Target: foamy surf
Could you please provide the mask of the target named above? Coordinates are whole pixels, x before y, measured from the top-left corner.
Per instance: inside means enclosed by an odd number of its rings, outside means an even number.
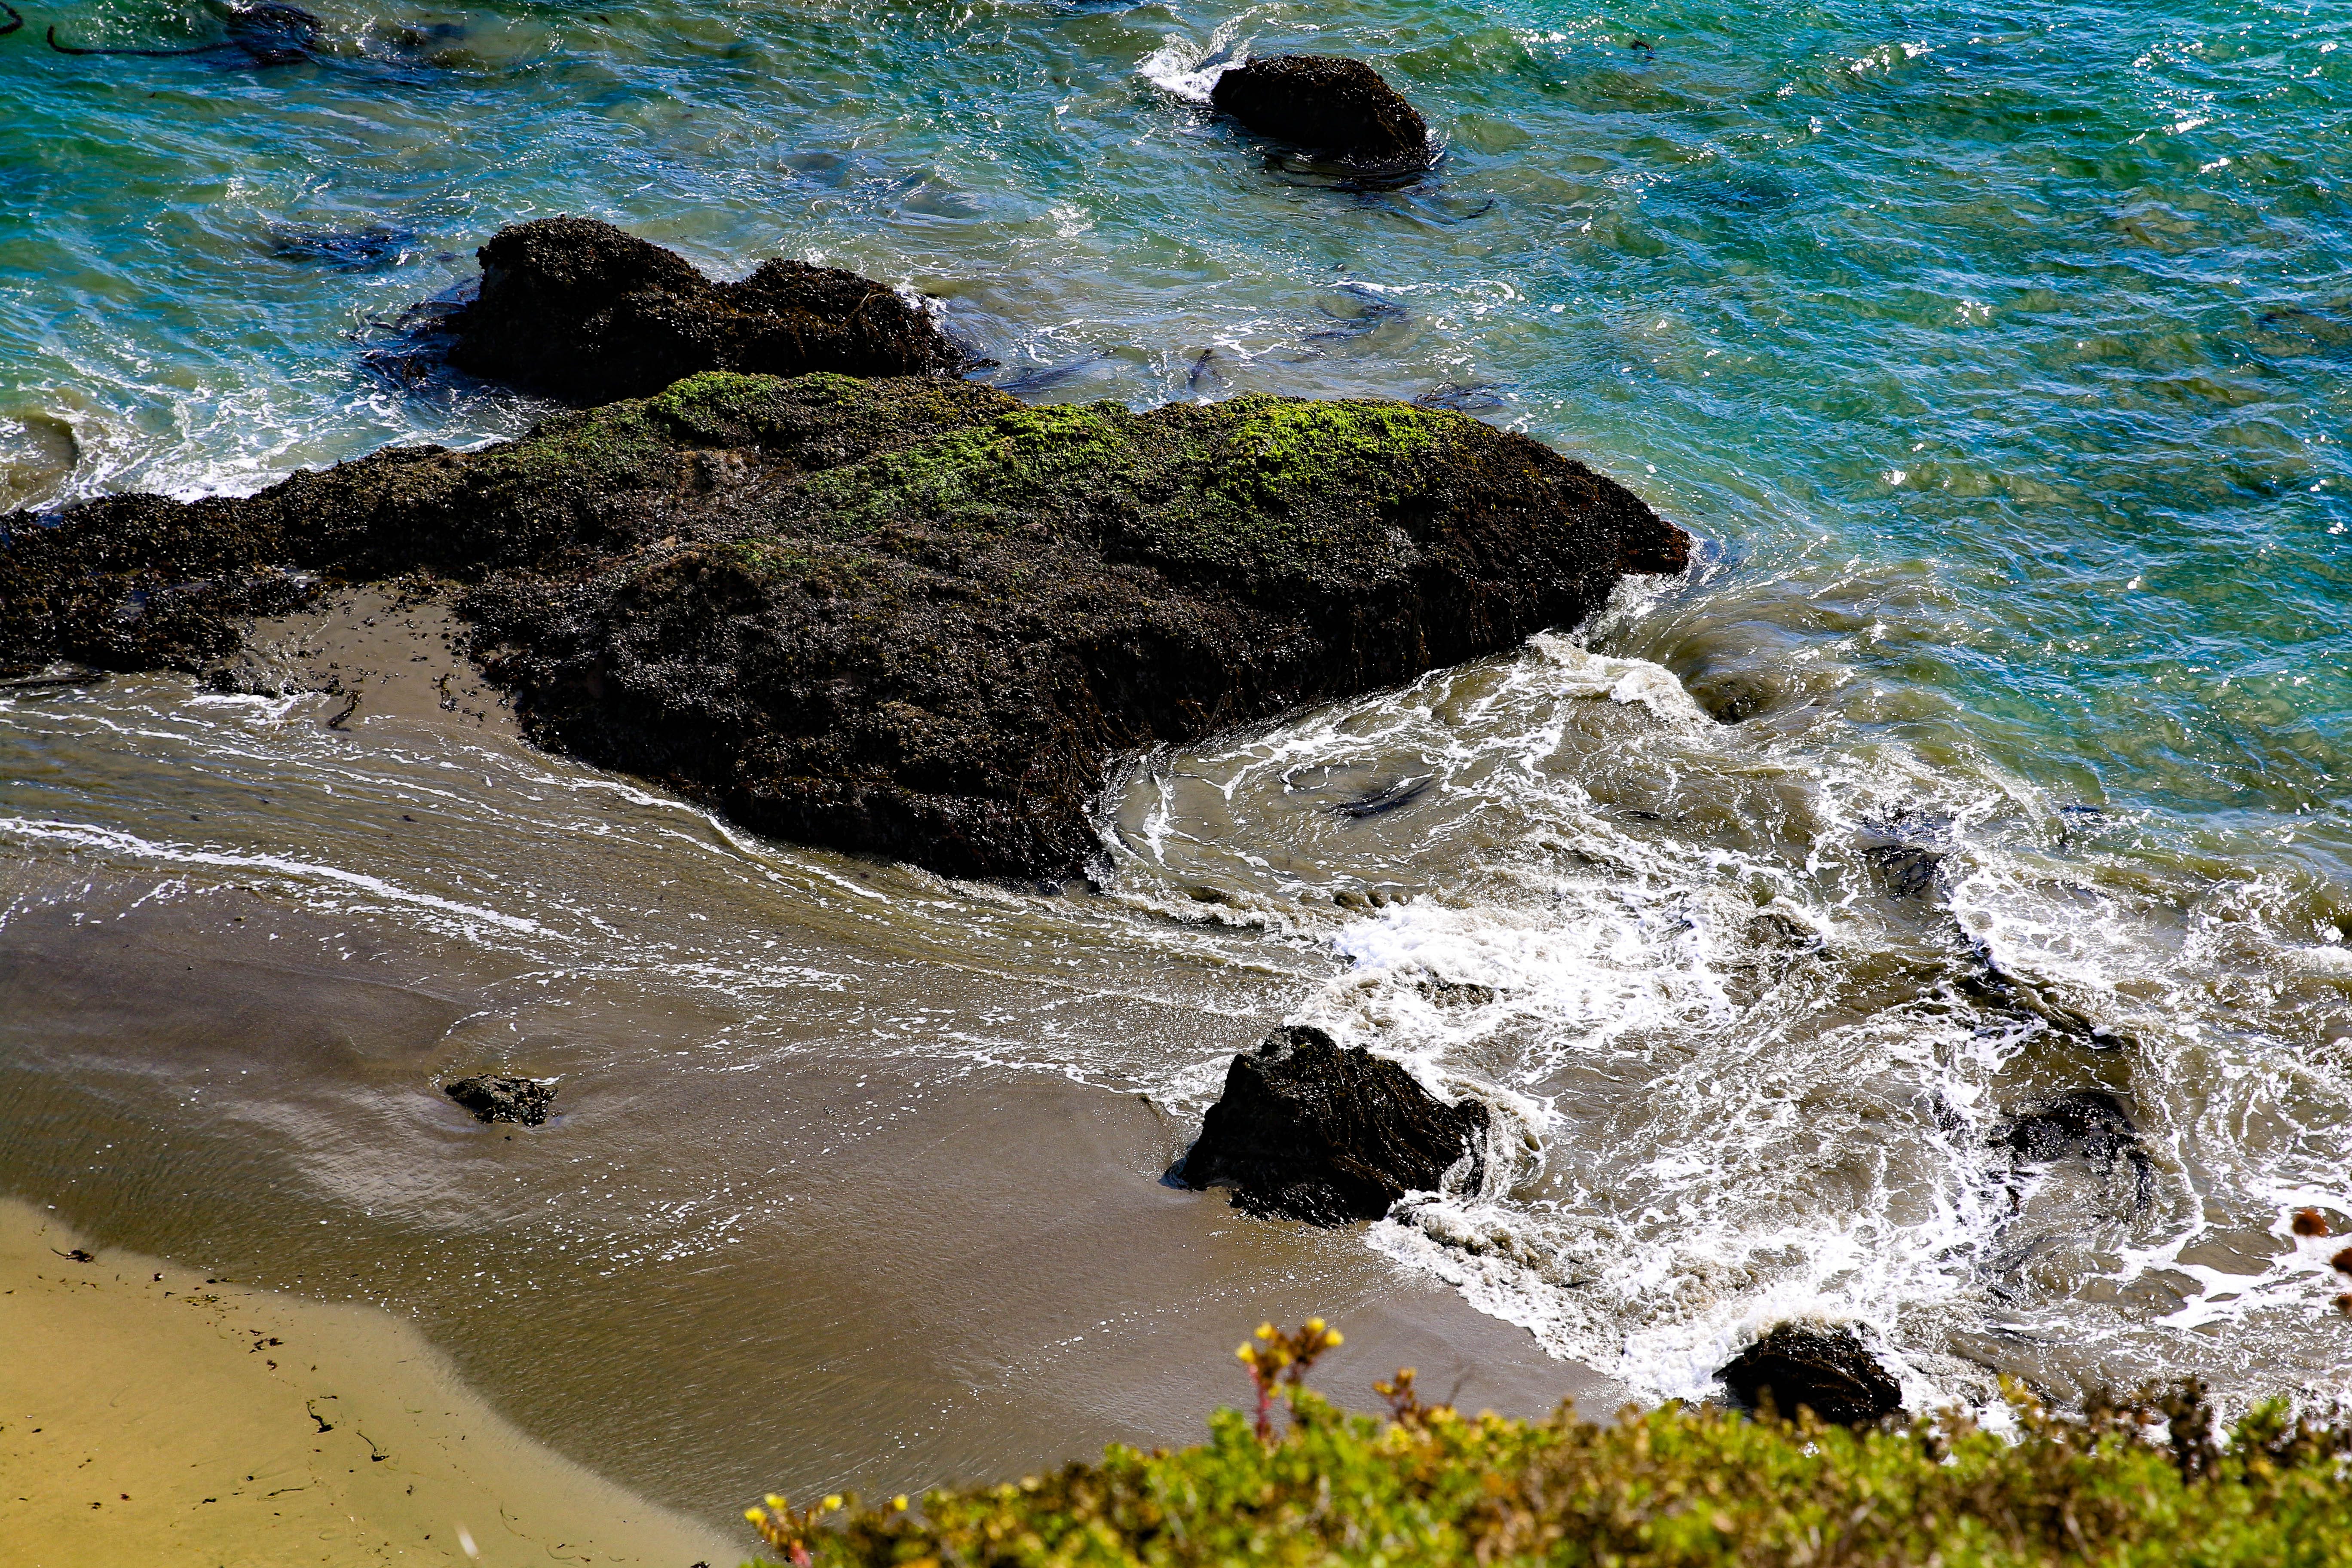
[[[1792,1318],[1853,1323],[1901,1380],[1915,1409],[1956,1403],[1997,1416],[1999,1374],[2030,1375],[2054,1392],[2211,1365],[2198,1330],[2330,1312],[2328,1271],[2303,1253],[2217,1268],[2199,1258],[2234,1226],[2190,1201],[2282,1216],[2283,1192],[2340,1209],[2342,1188],[2305,1160],[2200,1152],[2190,1106],[2229,1101],[2240,1076],[2292,1071],[2292,1042],[2252,1030],[2224,996],[2315,1006],[2310,937],[2200,940],[2200,905],[2292,907],[2297,896],[2120,852],[2116,821],[2054,811],[2037,789],[1977,758],[1958,767],[1868,735],[1850,718],[1853,682],[1803,724],[1748,728],[1713,721],[1664,664],[1545,633],[1518,652],[1160,763],[1118,805],[1151,827],[1121,842],[1119,887],[1131,899],[1200,878],[1238,884],[1343,963],[1292,1015],[1405,1062],[1441,1093],[1478,1095],[1498,1110],[1497,1177],[1485,1193],[1421,1196],[1369,1232],[1374,1249],[1451,1283],[1476,1306],[1652,1398],[1706,1397],[1717,1368],[1770,1323]],[[2146,1163],[2023,1158],[2012,1129],[2063,1095],[2105,1088],[2128,1104]],[[1622,604],[1608,624],[1622,639],[1659,599]],[[2314,1079],[2301,1128],[2341,1096]],[[1167,1089],[1194,1106],[1214,1083],[1197,1073]],[[1406,805],[1361,818],[1396,788],[1420,783]]]
[[[1205,44],[1184,34],[1166,34],[1160,47],[1145,56],[1137,67],[1139,74],[1161,91],[1186,102],[1207,105],[1217,80],[1226,70],[1246,62],[1249,48],[1243,32],[1256,13],[1250,10],[1216,26]]]

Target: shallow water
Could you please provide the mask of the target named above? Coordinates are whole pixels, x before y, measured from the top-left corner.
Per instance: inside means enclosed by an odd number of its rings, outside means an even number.
[[[1653,6],[1615,14],[1532,4],[766,5],[657,3],[608,12],[541,5],[319,8],[332,43],[312,64],[61,58],[38,35],[141,45],[209,35],[190,9],[118,3],[44,8],[0,49],[12,111],[0,132],[0,427],[12,502],[120,489],[236,489],[394,439],[483,440],[527,425],[533,406],[403,360],[400,312],[460,284],[498,223],[562,210],[609,216],[728,273],[782,252],[920,288],[1024,396],[1150,402],[1249,390],[1446,397],[1592,461],[1706,540],[1691,580],[1629,596],[1596,628],[1143,768],[1108,805],[1101,890],[982,889],[757,843],[616,780],[424,724],[353,759],[302,702],[274,711],[148,680],[0,702],[11,949],[47,998],[8,1038],[12,1112],[0,1181],[68,1195],[164,1252],[255,1229],[290,1277],[348,1228],[368,1295],[417,1305],[459,1342],[524,1302],[588,1363],[505,1373],[546,1422],[625,1398],[613,1345],[641,1343],[667,1389],[707,1390],[796,1477],[843,1473],[905,1424],[802,1418],[856,1390],[725,1341],[740,1299],[649,1292],[634,1261],[835,1249],[808,1305],[856,1342],[874,1314],[940,1297],[919,1269],[865,1300],[841,1226],[892,1224],[918,1187],[796,1199],[789,1148],[905,1128],[909,1163],[976,1098],[1003,1136],[1049,1112],[999,1092],[1021,1080],[1146,1097],[1154,1114],[1100,1163],[1150,1188],[1234,1047],[1277,1016],[1315,1018],[1513,1111],[1495,1191],[1435,1199],[1332,1250],[1230,1222],[1231,1289],[1281,1274],[1297,1246],[1373,1297],[1425,1270],[1646,1397],[1693,1394],[1743,1333],[1791,1311],[1864,1322],[1920,1398],[1986,1398],[1998,1371],[2052,1388],[2197,1369],[2231,1393],[2345,1391],[2326,1247],[2287,1236],[2295,1205],[2350,1213],[2347,568],[2352,22],[2317,6],[2178,0],[2136,7]],[[220,954],[250,883],[319,969],[347,945],[398,974],[397,1018],[303,1083],[198,1092],[192,1056],[75,1038],[109,985],[74,918],[160,921]],[[1425,180],[1363,190],[1234,134],[1195,101],[1220,60],[1304,46],[1370,57],[1423,107],[1445,148]],[[599,1162],[487,1173],[425,1088],[493,1046],[577,1078]],[[1997,1142],[2008,1116],[2099,1087],[2141,1126],[2148,1166],[2021,1165]],[[968,1352],[1018,1339],[959,1319],[910,1331],[907,1401],[1053,1382]],[[288,1071],[330,1047],[276,1007],[204,1026]],[[922,1187],[924,1245],[1047,1194],[974,1190],[969,1216]],[[128,1127],[202,1154],[200,1177],[120,1161]],[[450,1305],[450,1259],[487,1253],[480,1314]],[[905,1466],[977,1463],[973,1424]],[[1427,787],[1372,816],[1328,809],[1423,779]],[[589,1085],[647,1084],[643,1121]],[[790,1060],[788,1103],[757,1086]]]

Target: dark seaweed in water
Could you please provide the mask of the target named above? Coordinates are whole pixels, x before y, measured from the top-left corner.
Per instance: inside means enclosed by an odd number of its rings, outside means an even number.
[[[283,225],[274,231],[273,253],[283,259],[320,263],[339,271],[364,271],[396,262],[418,237],[411,230],[378,224],[348,229],[306,225]]]
[[[1969,965],[1952,977],[1952,985],[1960,994],[1987,1011],[2044,1026],[2062,1036],[2080,1041],[2096,1050],[2119,1050],[2133,1043],[2130,1037],[2109,1028],[2084,1013],[2048,994],[2042,987],[2003,968],[1983,944],[1969,938]]]
[[[1112,357],[1112,351],[1096,348],[1075,359],[1056,365],[1032,367],[994,383],[1001,390],[1018,395],[1047,390],[1080,375],[1093,366]]]
[[[1434,775],[1423,775],[1397,782],[1361,798],[1336,805],[1331,809],[1335,815],[1354,818],[1362,818],[1384,814],[1406,805],[1426,792],[1434,781]]]
[[[188,47],[157,48],[75,47],[59,42],[53,24],[46,36],[50,48],[66,55],[162,58],[194,56],[243,57],[236,62],[259,68],[298,63],[309,58],[324,33],[319,17],[298,6],[271,0],[258,4],[229,5],[224,19],[225,37],[217,42]]]
[[[1479,383],[1461,384],[1448,381],[1431,388],[1412,399],[1416,406],[1440,408],[1467,413],[1495,409],[1505,405],[1507,385],[1497,383]]]
[[[1407,310],[1401,305],[1358,283],[1341,284],[1341,289],[1361,302],[1362,309],[1352,315],[1344,315],[1318,305],[1323,314],[1337,322],[1335,326],[1307,334],[1307,342],[1352,339],[1370,332],[1386,324],[1401,323],[1410,319]]]

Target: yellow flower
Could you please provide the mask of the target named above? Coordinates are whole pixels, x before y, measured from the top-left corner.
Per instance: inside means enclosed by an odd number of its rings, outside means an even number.
[[[1325,1327],[1325,1321],[1318,1317],[1308,1319],[1304,1325],[1310,1334],[1320,1334]]]
[[[1343,1343],[1343,1336],[1339,1332],[1334,1331],[1328,1333],[1326,1342],[1328,1346],[1336,1347]]]
[[[1261,1324],[1255,1332],[1255,1337],[1262,1340],[1272,1340],[1275,1336],[1276,1331],[1274,1325],[1269,1321]]]
[[[905,1511],[909,1507],[909,1500],[906,1494],[898,1494],[892,1499],[890,1507],[896,1511]]]
[[[754,1507],[746,1510],[744,1517],[756,1525],[764,1523],[767,1517],[765,1510],[758,1507]]]
[[[787,1510],[789,1506],[786,1499],[777,1494],[767,1494],[763,1500],[770,1509],[781,1511]]]
[[[840,1494],[828,1494],[823,1500],[823,1508],[828,1511],[838,1510],[843,1506],[844,1500]]]

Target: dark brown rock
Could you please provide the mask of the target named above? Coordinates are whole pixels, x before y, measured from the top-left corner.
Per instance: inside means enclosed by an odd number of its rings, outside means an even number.
[[[102,668],[205,668],[239,645],[238,616],[298,602],[317,573],[359,581],[422,570],[456,583],[476,658],[508,690],[533,739],[706,800],[753,829],[968,875],[1068,875],[1101,851],[1087,810],[1120,759],[1503,649],[1595,613],[1622,574],[1681,571],[1688,540],[1622,487],[1539,444],[1455,414],[1394,404],[1253,397],[1135,412],[1115,404],[1036,407],[961,381],[706,374],[650,398],[553,417],[525,438],[467,453],[396,447],[236,499],[106,498],[50,526],[25,512],[0,518],[0,676],[66,659]]]
[[[531,1079],[508,1075],[486,1075],[446,1083],[443,1092],[485,1123],[504,1121],[533,1126],[543,1124],[556,1092],[556,1085]]]
[[[1276,1029],[1254,1051],[1234,1057],[1223,1090],[1181,1167],[1181,1180],[1190,1187],[1230,1186],[1236,1205],[1263,1215],[1285,1215],[1325,1226],[1381,1217],[1409,1191],[1437,1191],[1466,1159],[1459,1184],[1475,1191],[1484,1173],[1483,1138],[1490,1120],[1487,1107],[1475,1100],[1449,1105],[1430,1093],[1402,1066],[1357,1047],[1340,1047],[1328,1035],[1309,1026]]]
[[[452,363],[472,374],[524,386],[582,406],[652,395],[685,376],[714,369],[787,376],[822,371],[862,376],[956,374],[966,358],[923,309],[881,283],[845,270],[772,258],[739,282],[714,282],[678,255],[597,220],[566,216],[512,225],[478,249],[483,277],[478,299],[449,318]]]
[[[1902,1413],[1900,1391],[1894,1378],[1872,1357],[1851,1328],[1781,1323],[1727,1363],[1717,1373],[1741,1405],[1754,1411],[1769,1407],[1792,1420],[1801,1408],[1809,1408],[1823,1422],[1856,1427],[1869,1426]]]
[[[1433,157],[1428,129],[1421,115],[1372,68],[1358,60],[1303,55],[1254,59],[1223,73],[1211,91],[1212,106],[1258,134],[1379,172],[1402,172],[1426,167]]]

